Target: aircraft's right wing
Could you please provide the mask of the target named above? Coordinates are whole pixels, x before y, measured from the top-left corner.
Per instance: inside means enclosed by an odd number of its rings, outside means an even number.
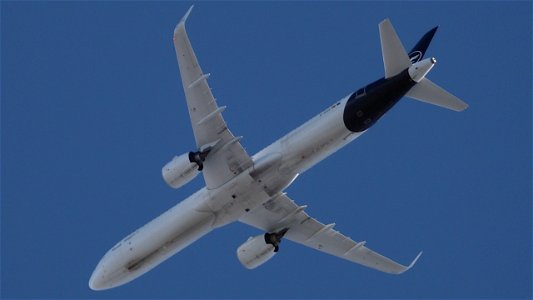
[[[285,228],[289,228],[284,237],[295,242],[317,250],[384,272],[394,274],[400,274],[410,269],[416,262],[422,253],[421,251],[409,266],[404,266],[365,247],[365,242],[356,242],[337,231],[333,229],[334,224],[325,225],[305,213],[304,210],[307,206],[299,206],[292,200],[284,194],[280,194],[279,196],[272,199],[252,210],[239,220],[244,223],[268,232],[277,232]]]

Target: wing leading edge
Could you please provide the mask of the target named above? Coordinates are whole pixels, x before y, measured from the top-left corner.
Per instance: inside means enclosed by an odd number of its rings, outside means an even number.
[[[276,232],[284,228],[289,228],[284,237],[292,241],[331,255],[375,269],[384,272],[392,274],[401,274],[412,268],[423,252],[419,253],[409,266],[405,266],[375,252],[365,246],[365,242],[355,242],[352,239],[333,229],[334,223],[326,225],[309,216],[304,210],[307,206],[299,206],[285,194],[281,194],[254,209],[239,220],[241,222],[268,232]]]
[[[235,137],[229,130],[222,116],[225,106],[219,107],[212,93],[207,81],[210,74],[203,73],[190,42],[185,27],[185,23],[193,7],[192,5],[175,29],[173,39],[181,77],[197,148],[202,151],[208,148],[211,149],[204,163],[203,173],[207,188],[212,189],[220,186],[253,164],[251,159],[239,142],[240,137]]]

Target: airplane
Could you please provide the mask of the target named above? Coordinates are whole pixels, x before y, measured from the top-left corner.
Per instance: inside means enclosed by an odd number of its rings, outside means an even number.
[[[108,251],[98,263],[89,280],[91,290],[105,290],[125,284],[144,274],[216,228],[238,221],[266,232],[250,238],[237,248],[237,257],[244,267],[253,269],[269,261],[278,251],[283,238],[343,259],[390,274],[401,274],[412,268],[420,257],[421,251],[408,266],[402,265],[366,247],[366,241],[355,241],[334,229],[334,223],[325,225],[304,212],[307,207],[298,205],[284,191],[299,175],[363,134],[404,96],[460,112],[467,108],[467,104],[429,80],[426,76],[437,61],[434,57],[422,59],[438,27],[429,30],[408,54],[388,18],[379,23],[379,29],[384,68],[384,76],[337,101],[299,127],[252,156],[248,155],[240,142],[241,137],[232,134],[222,115],[226,107],[218,105],[207,82],[209,74],[202,71],[187,35],[185,24],[192,10],[192,5],[174,29],[173,40],[196,145],[196,150],[175,157],[162,168],[162,176],[169,186],[176,189],[186,184],[202,172],[206,186],[121,240]]]

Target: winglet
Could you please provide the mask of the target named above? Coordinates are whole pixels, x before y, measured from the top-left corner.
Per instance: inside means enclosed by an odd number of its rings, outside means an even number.
[[[416,263],[423,253],[423,251],[421,251],[415,258],[411,263],[402,273],[406,272],[407,271],[413,267]]]
[[[181,28],[184,32],[185,28],[185,23],[194,6],[195,5],[191,5],[185,15],[184,15],[176,26],[174,30],[173,38],[174,40],[175,41],[177,37],[179,29]]]
[[[194,6],[195,5],[191,5],[187,12],[186,13],[182,18],[178,24],[178,27],[180,24],[184,24],[186,21]]]

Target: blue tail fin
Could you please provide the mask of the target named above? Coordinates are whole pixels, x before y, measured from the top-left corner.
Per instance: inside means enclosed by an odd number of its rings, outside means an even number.
[[[408,55],[411,62],[413,64],[419,61],[423,58],[426,51],[428,47],[431,42],[434,35],[438,28],[438,26],[436,26],[425,34],[418,42],[409,53]]]

